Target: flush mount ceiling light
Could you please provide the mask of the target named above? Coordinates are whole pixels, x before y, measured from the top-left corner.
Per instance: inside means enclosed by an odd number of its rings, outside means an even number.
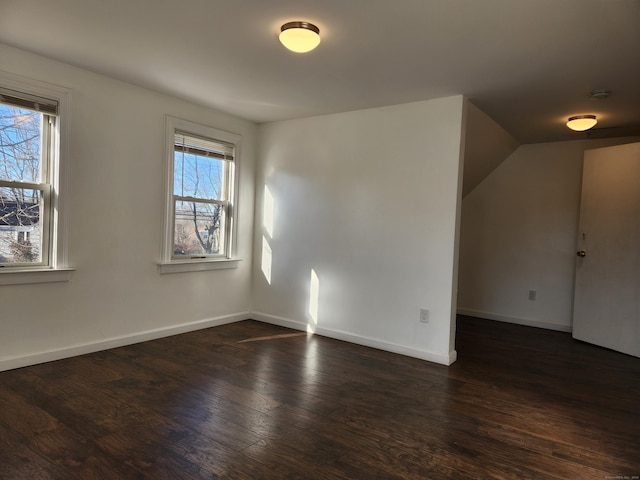
[[[288,49],[297,53],[305,53],[311,51],[319,45],[321,40],[319,35],[320,31],[318,27],[310,23],[302,21],[293,21],[282,25],[279,37],[280,42]]]
[[[593,127],[597,124],[597,120],[595,115],[578,115],[570,117],[566,123],[567,127],[575,131],[585,131]]]

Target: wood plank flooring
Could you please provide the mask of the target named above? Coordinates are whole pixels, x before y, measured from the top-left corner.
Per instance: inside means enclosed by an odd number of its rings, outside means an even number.
[[[385,480],[418,479],[604,479],[640,477],[640,360],[573,340],[568,334],[459,316],[457,341],[458,361],[449,368],[414,359],[252,321],[243,322],[70,359],[0,373],[0,479],[154,479],[224,479]]]

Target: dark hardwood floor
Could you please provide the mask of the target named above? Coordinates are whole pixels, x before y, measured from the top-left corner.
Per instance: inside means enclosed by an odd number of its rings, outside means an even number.
[[[458,361],[450,368],[317,336],[309,336],[253,320],[70,359],[0,373],[0,479],[288,479],[574,479],[632,478],[640,474],[640,360],[573,340],[569,334],[474,319],[459,316],[457,341]]]

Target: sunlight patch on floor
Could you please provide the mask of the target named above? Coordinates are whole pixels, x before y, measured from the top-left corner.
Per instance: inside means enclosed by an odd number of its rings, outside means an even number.
[[[262,341],[277,339],[288,338],[301,336],[305,336],[308,334],[305,332],[295,332],[297,333],[283,334],[275,335],[249,338],[244,340],[239,341],[236,343],[242,343]]]

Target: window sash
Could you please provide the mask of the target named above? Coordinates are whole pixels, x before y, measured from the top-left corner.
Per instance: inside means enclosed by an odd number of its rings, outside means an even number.
[[[221,162],[222,169],[219,183],[211,184],[214,190],[209,190],[206,186],[201,189],[196,189],[193,195],[184,195],[185,186],[187,191],[193,190],[193,182],[190,184],[189,180],[184,177],[184,168],[180,180],[183,184],[179,185],[178,182],[176,168],[178,163],[182,161],[181,166],[185,164],[184,156],[179,152],[176,156],[182,155],[181,159],[176,158],[174,164],[174,168],[172,172],[173,195],[200,200],[207,200],[228,201],[230,192],[230,181],[231,175],[230,171],[233,164],[229,162]],[[180,195],[175,189],[180,186],[179,190],[183,195]],[[215,162],[220,163],[219,159],[215,158]],[[186,178],[193,178],[188,173]],[[211,193],[208,197],[199,195],[205,195]],[[203,179],[204,174],[198,178]],[[202,154],[196,158],[202,158]],[[194,183],[198,185],[200,181]],[[219,185],[219,190],[215,187]],[[200,162],[196,159],[196,163]]]
[[[39,268],[52,266],[53,250],[54,246],[53,235],[54,202],[53,173],[53,162],[56,155],[54,141],[58,108],[57,101],[0,87],[0,103],[37,112],[42,114],[40,134],[40,182],[38,183],[16,180],[0,179],[0,187],[22,189],[39,190],[41,194],[40,240],[39,244],[40,256],[40,262],[0,262],[3,269],[20,268]]]
[[[206,200],[202,201],[188,197],[184,197],[174,196],[173,207],[173,222],[171,238],[172,240],[172,251],[171,260],[181,260],[188,259],[192,260],[212,258],[222,258],[227,257],[230,249],[229,234],[229,220],[230,206],[228,202],[210,201]],[[176,222],[178,215],[178,210],[177,206],[179,202],[198,203],[221,205],[221,215],[219,220],[220,224],[218,229],[219,243],[219,253],[206,253],[206,252],[191,254],[183,254],[181,255],[175,254],[176,238]]]
[[[52,203],[53,189],[50,184],[36,184],[28,182],[24,182],[6,181],[0,180],[0,187],[15,188],[31,190],[39,190],[41,193],[41,205],[42,218],[39,219],[41,235],[40,244],[40,262],[7,262],[9,263],[0,262],[3,268],[17,268],[49,266],[50,260],[52,225],[51,219],[52,215]]]
[[[174,135],[174,152],[185,154],[191,154],[202,157],[228,161],[223,169],[222,188],[219,199],[190,196],[173,195],[173,214],[172,243],[175,249],[176,239],[177,206],[179,202],[192,202],[196,203],[222,206],[222,216],[217,234],[220,240],[220,253],[203,253],[195,255],[176,255],[172,249],[172,260],[217,258],[227,256],[230,246],[230,233],[227,227],[230,209],[229,194],[231,190],[231,164],[234,160],[234,152],[235,146],[222,141],[203,137],[185,131],[175,130]],[[173,181],[175,189],[175,172],[173,172]]]
[[[52,115],[40,112],[36,110],[27,108],[9,103],[0,101],[0,104],[8,105],[22,109],[30,110],[42,114],[42,118],[40,124],[39,140],[40,146],[39,159],[40,177],[39,179],[41,183],[52,183],[52,163],[55,156],[55,147],[54,142],[56,126],[56,121],[57,117]],[[6,178],[3,179],[7,181],[22,181]],[[3,180],[1,176],[0,180]]]
[[[195,197],[189,196],[185,196],[173,195],[174,202],[180,201],[187,202],[204,203],[211,204],[217,204],[225,206],[229,205],[229,201],[225,200],[209,199]]]

